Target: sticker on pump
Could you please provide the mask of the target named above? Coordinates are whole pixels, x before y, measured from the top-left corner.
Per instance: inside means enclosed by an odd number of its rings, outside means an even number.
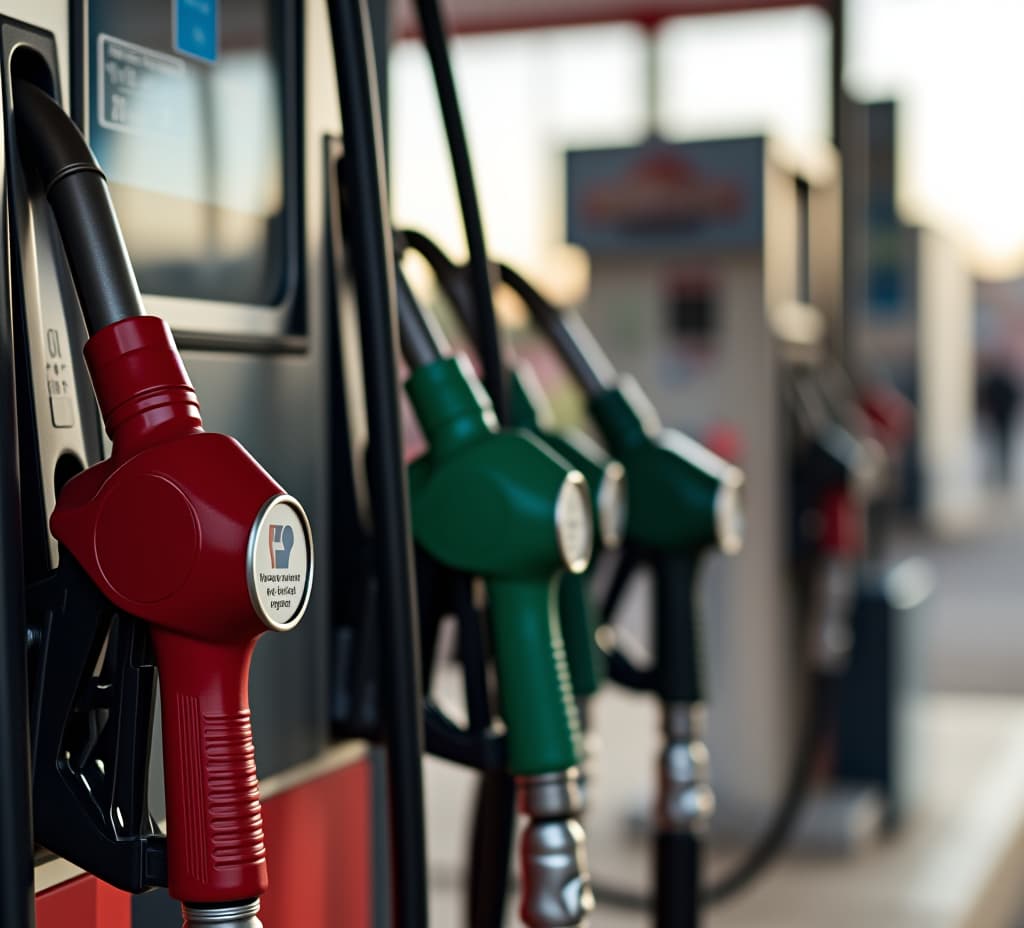
[[[311,534],[308,520],[300,504],[292,498],[283,495],[271,498],[263,507],[250,534],[247,562],[250,599],[261,620],[272,630],[283,631],[295,627],[305,610],[310,592],[313,569],[313,554]]]
[[[186,63],[181,59],[105,33],[100,33],[97,38],[96,116],[100,126],[108,130],[137,135],[172,135],[183,122],[182,100],[188,89]]]
[[[172,31],[175,49],[180,52],[211,64],[216,62],[219,49],[219,0],[176,0],[172,5],[173,14]]]

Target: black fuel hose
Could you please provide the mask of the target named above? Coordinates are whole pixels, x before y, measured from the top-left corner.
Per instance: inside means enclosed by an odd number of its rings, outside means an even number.
[[[615,368],[578,314],[564,312],[556,308],[533,287],[522,275],[505,265],[499,265],[498,271],[501,281],[510,287],[525,303],[534,320],[550,339],[588,397],[595,397],[605,392],[616,380]]]
[[[105,177],[83,137],[71,119],[50,95],[33,83],[19,78],[14,83],[14,110],[18,143],[25,154],[25,161],[40,178],[53,213],[90,334],[124,318],[144,315],[142,299],[116,216]]]
[[[467,141],[463,124],[438,0],[416,0],[425,45],[432,67],[451,157],[470,258],[469,265],[479,350],[483,367],[483,379],[499,422],[506,422],[507,404],[504,368],[502,364],[498,326],[493,304],[492,285],[481,217]]]
[[[411,290],[400,268],[396,268],[396,289],[400,342],[403,354],[410,367],[417,368],[435,362],[451,352],[444,335],[430,317],[423,312]]]
[[[382,674],[388,685],[382,696],[387,753],[394,919],[397,928],[424,928],[428,923],[422,760],[424,746],[419,619],[416,599],[408,492],[403,456],[397,381],[397,307],[394,259],[384,167],[384,152],[377,79],[366,0],[329,0],[329,10],[342,121],[345,133],[345,154],[339,171],[347,202],[344,223],[358,301],[370,441],[367,450],[379,585]]]
[[[396,234],[396,242],[402,251],[410,249],[417,252],[426,260],[442,289],[454,307],[462,323],[468,331],[474,342],[478,343],[479,335],[476,328],[477,322],[472,306],[472,295],[467,286],[467,269],[454,263],[434,241],[424,234],[415,230],[407,229]]]

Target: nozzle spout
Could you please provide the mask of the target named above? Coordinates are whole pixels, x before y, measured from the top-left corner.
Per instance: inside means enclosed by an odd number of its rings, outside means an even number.
[[[584,928],[594,907],[594,898],[587,859],[584,830],[577,817],[582,810],[582,798],[578,784],[578,771],[574,768],[563,772],[517,778],[520,811],[531,817],[521,839],[522,891],[520,915],[524,923],[532,928]]]

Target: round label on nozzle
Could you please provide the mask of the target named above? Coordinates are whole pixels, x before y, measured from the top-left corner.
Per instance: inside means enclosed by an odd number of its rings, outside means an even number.
[[[574,574],[582,573],[588,567],[593,550],[594,532],[592,509],[585,479],[579,471],[571,471],[566,477],[558,494],[555,510],[555,528],[560,553],[567,569]]]
[[[293,498],[283,495],[273,497],[263,506],[250,534],[247,563],[249,592],[253,606],[262,621],[273,631],[286,631],[296,626],[304,613],[309,598],[313,568],[313,549],[309,522],[300,504]]]

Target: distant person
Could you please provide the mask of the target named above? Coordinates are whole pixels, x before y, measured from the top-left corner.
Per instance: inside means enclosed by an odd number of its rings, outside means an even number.
[[[990,422],[994,440],[995,456],[995,473],[999,483],[1006,487],[1010,485],[1012,473],[1012,444],[1015,414],[1020,392],[1017,384],[1009,372],[1004,366],[990,368],[982,377],[980,385],[980,404],[982,413]]]

